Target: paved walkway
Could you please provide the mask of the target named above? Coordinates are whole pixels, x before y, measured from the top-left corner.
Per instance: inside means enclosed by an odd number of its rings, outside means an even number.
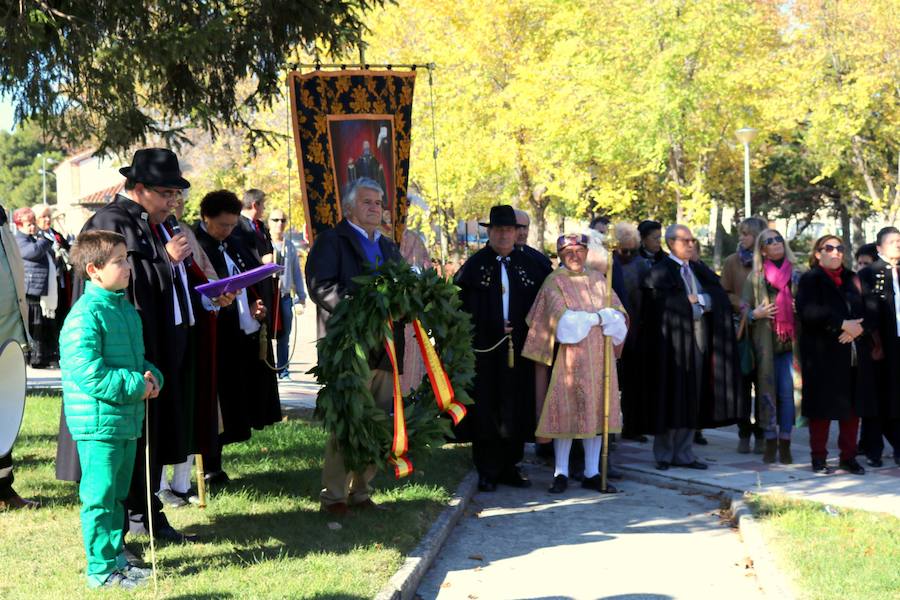
[[[521,490],[500,486],[496,493],[478,493],[416,591],[421,599],[461,600],[484,599],[580,599],[655,600],[715,598],[743,599],[760,598],[761,594],[738,533],[719,519],[720,498],[686,493],[627,480],[617,483],[622,493],[607,496],[581,488],[577,482],[560,496],[547,493],[552,477],[552,469],[532,462],[524,467],[534,484],[531,489]]]

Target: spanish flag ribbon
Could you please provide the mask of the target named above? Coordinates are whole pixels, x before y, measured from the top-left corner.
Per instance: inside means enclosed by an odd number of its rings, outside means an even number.
[[[466,407],[455,399],[455,394],[445,369],[420,321],[416,319],[413,324],[416,339],[424,361],[426,369],[440,412],[448,412],[455,426],[466,415]]]
[[[392,365],[394,413],[394,433],[392,442],[390,462],[394,465],[396,478],[402,478],[411,474],[413,470],[412,464],[406,456],[408,449],[408,438],[406,428],[403,403],[403,395],[401,390],[398,369],[396,351],[393,336],[393,328],[392,323],[388,321],[389,334],[385,336],[385,347]]]

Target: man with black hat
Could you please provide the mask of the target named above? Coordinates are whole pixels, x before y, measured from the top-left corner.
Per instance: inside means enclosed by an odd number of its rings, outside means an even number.
[[[193,541],[193,537],[178,532],[170,526],[162,511],[162,504],[157,497],[163,465],[182,463],[191,449],[187,447],[189,419],[186,413],[191,406],[182,395],[188,333],[188,328],[194,320],[188,289],[175,267],[191,253],[189,242],[182,232],[167,241],[161,225],[175,208],[181,195],[190,185],[182,176],[176,155],[168,149],[149,148],[136,151],[131,165],[120,169],[126,180],[123,191],[88,220],[81,231],[102,230],[116,231],[125,237],[132,276],[126,294],[141,315],[146,359],[159,367],[166,381],[164,391],[148,407],[151,497],[148,507],[144,451],[146,439],[139,440],[130,493],[126,501],[130,533],[149,533],[148,513],[152,511],[154,535],[159,539],[178,542]],[[77,481],[80,477],[80,467],[71,437],[61,421],[56,473],[59,479]],[[83,282],[75,282],[76,293],[80,293]]]
[[[457,440],[473,442],[473,461],[479,473],[479,490],[494,491],[498,483],[519,487],[529,487],[530,483],[517,466],[523,455],[525,441],[533,441],[536,424],[534,362],[520,356],[528,331],[525,319],[544,280],[552,270],[523,252],[514,252],[517,235],[517,222],[514,210],[509,204],[491,207],[489,223],[482,223],[488,230],[489,244],[466,260],[454,280],[459,287],[464,310],[472,315],[474,324],[473,343],[476,353],[475,376],[472,393],[474,404],[456,431]],[[509,364],[510,355],[507,335],[511,339],[513,365]]]

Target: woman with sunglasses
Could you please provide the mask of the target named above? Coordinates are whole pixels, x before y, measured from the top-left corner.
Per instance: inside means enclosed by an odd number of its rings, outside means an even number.
[[[797,329],[795,321],[794,298],[800,275],[796,268],[796,259],[780,233],[773,229],[764,229],[758,236],[754,245],[752,267],[743,287],[743,303],[753,309],[748,312],[749,332],[754,352],[758,425],[762,427],[765,443],[763,454],[763,463],[775,463],[777,452],[780,464],[791,464],[793,460],[791,452],[791,434],[795,419],[792,368]]]
[[[834,470],[827,465],[827,440],[831,420],[839,420],[840,468],[854,474],[864,474],[864,469],[856,461],[858,420],[857,406],[866,402],[874,392],[874,375],[871,357],[871,341],[865,321],[863,303],[855,274],[843,267],[845,248],[840,238],[827,234],[816,241],[810,260],[810,270],[802,276],[797,287],[796,310],[800,325],[798,341],[803,379],[802,413],[809,421],[812,470],[818,473],[829,473]]]

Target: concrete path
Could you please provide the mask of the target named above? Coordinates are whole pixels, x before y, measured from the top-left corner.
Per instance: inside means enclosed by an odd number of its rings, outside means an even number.
[[[460,600],[485,599],[580,599],[654,600],[716,598],[742,599],[759,598],[761,594],[738,534],[719,518],[720,498],[686,493],[626,480],[617,485],[624,492],[609,496],[582,489],[577,481],[561,496],[547,493],[553,472],[547,467],[531,463],[525,469],[534,484],[531,489],[519,490],[501,486],[496,493],[478,493],[418,588],[418,597],[425,599]]]

